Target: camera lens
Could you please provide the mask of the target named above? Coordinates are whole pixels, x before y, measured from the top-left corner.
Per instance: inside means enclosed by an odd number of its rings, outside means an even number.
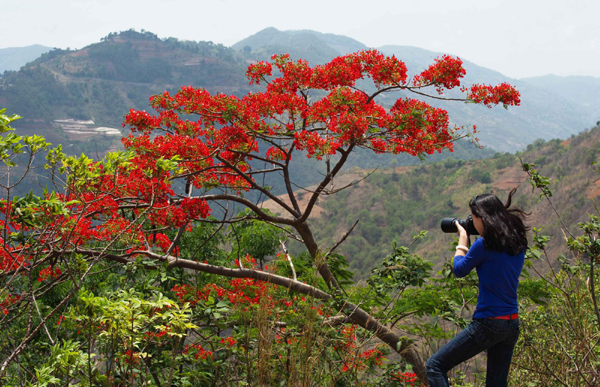
[[[441,228],[444,233],[454,233],[458,231],[458,230],[454,222],[459,219],[455,218],[443,218],[441,222]]]
[[[457,222],[466,230],[469,235],[480,235],[474,226],[471,214],[466,219],[450,218],[443,218],[441,222],[441,228],[444,233],[456,233],[458,230],[455,222]]]

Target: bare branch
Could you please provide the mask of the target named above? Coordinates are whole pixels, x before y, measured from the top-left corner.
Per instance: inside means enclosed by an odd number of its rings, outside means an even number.
[[[292,272],[293,276],[293,280],[296,281],[297,279],[296,272],[290,255],[286,247],[284,242],[280,240],[280,243],[282,247],[290,265]]]
[[[343,236],[325,255],[325,259],[340,245],[344,242],[356,226],[358,224],[359,220],[357,220],[353,225]]]

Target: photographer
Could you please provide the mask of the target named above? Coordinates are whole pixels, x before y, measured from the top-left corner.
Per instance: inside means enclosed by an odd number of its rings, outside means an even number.
[[[489,194],[477,195],[469,204],[472,215],[472,224],[469,220],[452,220],[451,224],[455,226],[459,236],[459,241],[453,263],[455,276],[464,277],[475,268],[479,279],[479,292],[477,304],[472,323],[431,357],[427,362],[427,375],[431,387],[448,386],[447,372],[454,367],[487,349],[487,371],[486,386],[507,386],[507,379],[514,347],[518,339],[520,326],[518,316],[517,289],[520,275],[524,262],[524,256],[527,245],[526,232],[530,229],[523,223],[528,214],[517,208],[510,208],[512,196],[517,189],[512,189],[505,205],[495,195]],[[469,242],[469,234],[463,225],[472,230],[472,234],[479,234],[483,237],[476,240],[470,248],[466,247]]]

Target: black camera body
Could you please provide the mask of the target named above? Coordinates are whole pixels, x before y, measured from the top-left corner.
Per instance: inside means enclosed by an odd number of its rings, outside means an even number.
[[[459,230],[454,222],[457,222],[466,230],[469,235],[479,235],[479,234],[474,225],[473,220],[470,214],[466,219],[450,218],[443,218],[441,222],[441,228],[444,233],[455,233]]]

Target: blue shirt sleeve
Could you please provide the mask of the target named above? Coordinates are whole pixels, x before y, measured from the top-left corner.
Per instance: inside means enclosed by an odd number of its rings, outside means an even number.
[[[465,256],[457,255],[455,256],[453,265],[454,273],[457,277],[463,277],[470,273],[473,269],[480,265],[485,259],[485,255],[484,250],[483,238],[479,238],[474,242],[469,250]]]

